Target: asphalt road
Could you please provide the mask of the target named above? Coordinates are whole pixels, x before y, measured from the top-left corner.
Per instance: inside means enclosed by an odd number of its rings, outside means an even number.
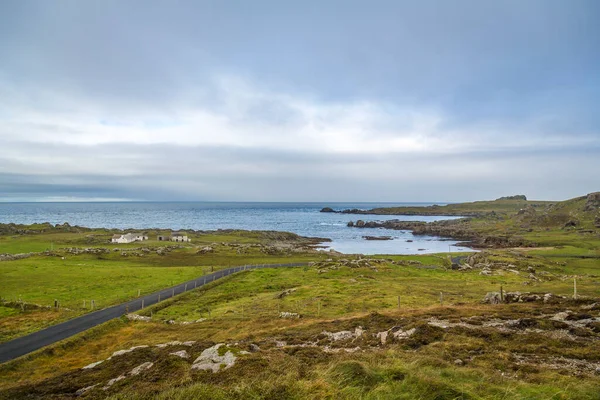
[[[0,344],[0,363],[9,361],[67,338],[127,313],[134,312],[144,308],[185,292],[212,282],[220,278],[245,270],[266,268],[289,267],[303,266],[308,263],[292,263],[286,264],[250,265],[234,267],[214,272],[198,278],[121,304],[97,311],[92,312],[73,319],[16,339]]]

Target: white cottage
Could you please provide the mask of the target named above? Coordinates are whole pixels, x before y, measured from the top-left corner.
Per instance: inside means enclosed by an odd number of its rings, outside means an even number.
[[[131,243],[137,241],[141,241],[148,240],[148,236],[146,234],[134,233],[128,233],[126,234],[117,234],[113,235],[111,242],[114,243],[120,243],[122,244],[127,243]]]
[[[190,240],[186,234],[178,232],[174,232],[171,236],[170,239],[171,241],[180,242],[189,242]]]

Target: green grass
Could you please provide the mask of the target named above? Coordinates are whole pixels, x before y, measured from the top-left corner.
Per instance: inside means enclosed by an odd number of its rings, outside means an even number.
[[[289,240],[293,243],[312,243],[293,234],[269,232],[223,231],[205,234],[191,234],[193,242],[181,244],[170,242],[147,241],[128,244],[109,244],[111,232],[106,230],[83,230],[79,232],[64,232],[53,230],[41,233],[15,234],[0,236],[0,254],[47,250],[52,242],[53,251],[18,260],[0,262],[0,299],[49,306],[53,306],[56,301],[60,302],[60,310],[20,310],[0,314],[0,341],[6,341],[90,311],[92,299],[97,309],[120,303],[173,285],[196,278],[213,271],[231,266],[311,261],[327,256],[311,252],[293,252],[286,250],[265,252],[263,247],[236,247],[240,245],[270,243]],[[66,248],[100,248],[109,249],[109,253],[93,254],[70,254]],[[159,256],[156,250],[174,246],[178,247]],[[203,254],[198,251],[208,245],[214,248],[213,252]],[[20,230],[45,228],[41,226],[30,226]],[[139,248],[146,248],[151,251],[143,252]]]

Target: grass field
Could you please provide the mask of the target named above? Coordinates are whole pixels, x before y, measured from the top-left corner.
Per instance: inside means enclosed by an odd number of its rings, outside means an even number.
[[[593,364],[600,361],[595,332],[572,332],[582,337],[574,341],[554,335],[558,326],[548,319],[531,333],[524,328],[509,332],[485,328],[475,331],[460,328],[445,330],[431,327],[425,322],[432,318],[481,324],[487,320],[500,321],[530,320],[553,314],[566,308],[576,310],[584,303],[553,304],[480,305],[479,301],[486,292],[493,290],[502,282],[507,290],[521,288],[527,277],[515,274],[484,276],[474,271],[460,272],[444,269],[441,258],[435,270],[418,266],[378,265],[376,269],[342,267],[319,273],[317,267],[249,271],[232,276],[205,289],[199,289],[150,308],[143,314],[152,315],[153,322],[114,321],[47,350],[0,367],[0,395],[47,393],[65,393],[110,378],[147,360],[154,360],[157,370],[106,391],[91,391],[88,398],[100,398],[112,394],[114,399],[185,398],[205,396],[209,398],[437,398],[594,399],[600,388],[600,379],[589,374],[575,375],[564,369],[549,369],[533,361],[536,354],[543,355],[545,364],[557,357]],[[195,340],[198,347],[184,348],[194,355],[215,343],[233,343],[243,350],[248,343],[258,343],[262,351],[244,357],[240,364],[219,374],[190,372],[189,361],[176,359],[167,352],[150,348],[110,362],[97,371],[87,372],[77,370],[86,364],[107,358],[113,351],[164,342]],[[359,346],[362,350],[355,353],[327,353],[322,346],[302,347],[306,343],[324,341],[322,331],[354,330],[358,325],[374,333],[395,326],[418,330],[412,340],[381,345],[371,336],[330,345],[345,348]],[[572,294],[571,281],[541,282],[526,290],[568,295]],[[596,278],[590,277],[580,281],[580,295],[600,297]],[[299,312],[301,319],[280,319],[279,311]],[[286,342],[292,347],[279,348],[273,344],[274,339]],[[277,296],[287,289],[297,289],[281,299]],[[444,306],[439,305],[439,290],[444,292]],[[525,365],[514,356],[529,357]],[[204,322],[182,324],[206,317]],[[398,294],[401,298],[400,309],[397,304]],[[457,367],[456,359],[464,363]]]
[[[58,298],[63,306],[60,310],[19,308],[19,302],[0,307],[0,340],[6,340],[82,313],[82,299],[93,298],[103,307],[146,293],[230,265],[317,261],[309,267],[245,271],[141,311],[151,322],[113,321],[35,353],[0,366],[0,398],[73,398],[75,390],[98,384],[82,398],[143,399],[185,399],[189,398],[264,399],[346,398],[351,399],[599,399],[600,378],[600,235],[596,227],[596,211],[586,211],[586,197],[556,204],[514,201],[471,203],[458,208],[497,213],[457,223],[458,229],[468,229],[484,238],[489,235],[523,238],[536,246],[489,249],[476,254],[452,254],[470,267],[459,271],[446,254],[405,256],[378,255],[361,261],[332,253],[319,253],[307,247],[311,242],[288,234],[233,231],[193,234],[193,242],[169,249],[170,243],[148,241],[142,245],[109,245],[110,230],[57,231],[0,235],[0,254],[47,250],[49,241],[52,251],[17,260],[0,262],[1,296],[46,305]],[[225,343],[240,358],[232,368],[214,373],[190,369],[193,360],[215,343]],[[480,303],[486,293],[500,291],[553,294],[552,300],[493,305]],[[108,358],[113,352],[141,345],[149,346],[103,362],[97,369],[81,370],[84,365]],[[125,373],[144,362],[153,362],[153,368],[135,377]],[[172,341],[196,341],[188,347],[175,343],[172,350],[151,346]],[[182,360],[169,352],[186,349],[190,357]],[[122,379],[104,391],[101,386],[121,375]],[[280,318],[281,312],[296,313],[302,318]],[[345,332],[342,340],[332,339],[332,332]],[[260,350],[245,355],[251,344],[259,345]],[[93,250],[73,254],[70,247]],[[387,343],[378,334],[384,332],[392,338]],[[573,298],[576,280],[578,299]]]
[[[110,233],[95,230],[76,233],[64,232],[21,235],[0,236],[0,254],[28,252],[41,249],[45,252],[47,243],[53,243],[52,251],[21,259],[0,262],[0,298],[13,305],[11,313],[0,312],[0,341],[8,340],[91,311],[91,301],[94,300],[96,308],[102,308],[119,303],[198,277],[215,270],[237,265],[308,261],[321,258],[325,255],[304,251],[290,253],[287,249],[273,251],[268,255],[263,247],[256,247],[265,241],[265,236],[278,235],[247,232],[236,232],[196,235],[193,242],[182,245],[169,242],[148,241],[119,245],[109,243]],[[99,254],[92,253],[72,254],[66,250],[70,248],[87,249],[107,249]],[[197,253],[207,245],[213,245],[213,251],[208,253]],[[56,301],[60,302],[60,308],[50,310],[42,307],[53,307]],[[238,247],[238,245],[254,245],[254,247]],[[33,306],[21,308],[20,303]],[[146,248],[150,251],[142,252],[139,248]]]

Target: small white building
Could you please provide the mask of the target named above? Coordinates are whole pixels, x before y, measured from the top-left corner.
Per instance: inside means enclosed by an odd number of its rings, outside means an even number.
[[[186,234],[178,232],[173,232],[175,233],[171,234],[170,240],[176,242],[190,242],[190,240]]]
[[[117,234],[113,235],[111,242],[114,243],[120,243],[122,244],[127,243],[131,243],[137,241],[141,241],[148,240],[148,236],[144,233],[129,233],[125,234]]]

